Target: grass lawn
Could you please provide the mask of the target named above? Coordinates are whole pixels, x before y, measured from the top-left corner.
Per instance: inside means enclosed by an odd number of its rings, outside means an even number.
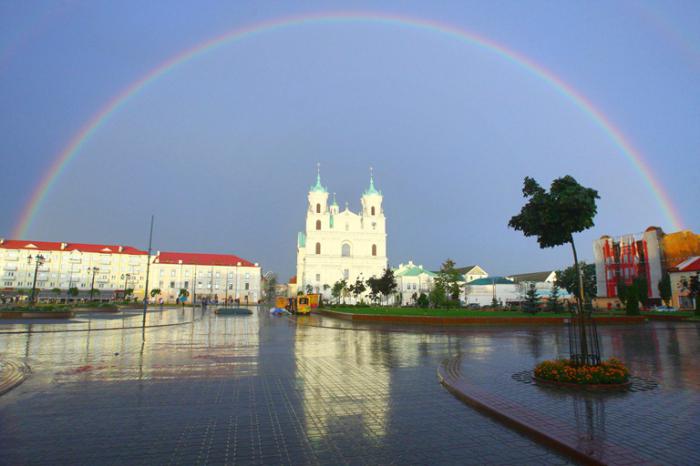
[[[354,314],[379,315],[406,316],[425,316],[448,317],[530,317],[534,316],[539,317],[570,317],[569,312],[559,313],[555,313],[542,311],[536,314],[531,314],[520,311],[496,310],[451,309],[413,308],[383,307],[364,307],[342,306],[335,306],[327,309],[333,311]],[[595,316],[621,316],[625,313],[596,313]]]

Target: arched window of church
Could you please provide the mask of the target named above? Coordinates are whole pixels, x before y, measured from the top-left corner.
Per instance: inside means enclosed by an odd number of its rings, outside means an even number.
[[[375,214],[375,208],[373,205],[371,208],[371,215],[374,216]]]
[[[342,245],[341,254],[344,257],[350,257],[351,253],[351,246],[347,243]]]
[[[317,203],[316,206],[316,213],[321,213],[321,208],[320,203]]]
[[[372,256],[376,256],[377,254],[377,247],[374,243],[372,246]]]
[[[318,220],[316,222],[316,230],[321,230],[321,222],[322,221]]]
[[[315,248],[315,253],[318,255],[322,254],[321,253],[321,245],[320,243],[316,243]]]

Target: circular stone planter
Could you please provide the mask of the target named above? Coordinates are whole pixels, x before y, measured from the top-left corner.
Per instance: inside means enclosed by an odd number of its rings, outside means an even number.
[[[621,384],[584,384],[560,382],[540,378],[533,375],[532,379],[536,381],[538,385],[560,388],[570,389],[582,391],[592,391],[596,392],[615,391],[627,390],[632,384],[631,380]]]

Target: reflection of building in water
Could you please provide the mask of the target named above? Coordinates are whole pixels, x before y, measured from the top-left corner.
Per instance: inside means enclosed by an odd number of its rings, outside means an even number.
[[[388,367],[382,363],[381,351],[376,351],[383,335],[373,332],[335,331],[298,324],[296,330],[294,349],[296,360],[296,377],[303,406],[307,434],[311,436],[325,436],[332,432],[334,424],[341,422],[357,426],[365,426],[372,432],[365,432],[365,436],[380,437],[385,435],[390,396],[390,379]]]
[[[167,327],[166,331],[146,331],[146,339],[142,349],[141,313],[123,319],[111,318],[107,321],[96,316],[91,323],[87,317],[75,319],[84,323],[63,324],[73,331],[57,332],[54,324],[19,325],[8,330],[28,332],[0,336],[0,354],[11,359],[29,358],[34,377],[48,377],[58,380],[91,380],[170,379],[193,377],[224,377],[257,375],[259,345],[257,312],[244,318],[205,318],[190,324],[194,313],[191,308],[151,312],[147,313],[147,326],[183,322],[187,323]],[[138,327],[134,329],[119,329],[118,325]],[[112,330],[102,330],[105,326],[118,327]],[[198,309],[194,317],[199,318]]]

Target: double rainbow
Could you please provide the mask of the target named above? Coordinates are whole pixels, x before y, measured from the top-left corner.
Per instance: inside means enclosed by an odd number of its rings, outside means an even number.
[[[257,35],[295,26],[323,23],[344,23],[361,22],[406,27],[441,34],[479,47],[493,53],[536,76],[548,84],[566,99],[575,105],[600,127],[627,158],[649,188],[670,225],[677,229],[682,229],[683,223],[668,194],[654,177],[652,171],[640,153],[624,135],[605,115],[580,93],[553,73],[530,59],[487,38],[448,24],[416,18],[373,12],[329,12],[285,17],[257,23],[230,31],[200,43],[173,56],[151,70],[108,101],[90,120],[85,123],[53,161],[36,187],[22,212],[13,232],[15,238],[24,237],[51,189],[69,163],[80,151],[82,147],[110,116],[140,92],[164,75],[198,56],[230,43]]]

